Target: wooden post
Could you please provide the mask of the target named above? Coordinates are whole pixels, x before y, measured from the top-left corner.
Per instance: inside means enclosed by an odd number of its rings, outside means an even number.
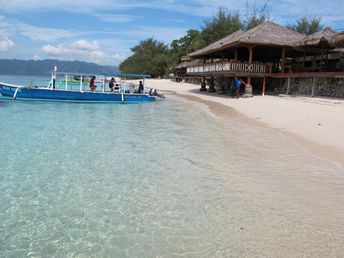
[[[265,96],[266,84],[266,79],[264,76],[263,81],[262,92],[262,96]]]
[[[319,70],[321,73],[322,69],[323,58],[324,52],[324,48],[322,45],[321,51],[321,55],[320,66],[320,70]]]
[[[251,65],[252,64],[253,56],[253,47],[251,46],[247,49],[249,49],[249,56],[248,65]],[[247,82],[247,84],[251,85],[251,77],[252,76],[248,75]]]
[[[281,68],[281,72],[284,73],[285,71],[285,57],[286,53],[285,48],[282,48],[282,54],[281,61],[282,59]]]
[[[252,92],[251,77],[251,73],[252,72],[248,71],[247,79],[247,83],[245,83],[245,94],[244,92],[243,97],[253,97]],[[254,46],[249,46],[248,48],[249,52],[249,56],[248,65],[250,66],[252,64],[253,56],[253,50]]]
[[[286,95],[289,95],[291,81],[291,77],[289,75],[287,83],[287,90]]]
[[[303,54],[303,63],[302,72],[304,72],[305,68],[306,57],[306,53],[304,49]]]
[[[221,89],[223,92],[224,94],[226,91],[224,83],[224,79],[223,75],[221,75],[219,81],[221,88]]]
[[[316,78],[314,75],[313,80],[312,87],[311,96],[313,99],[315,88]]]
[[[329,53],[329,49],[327,46],[326,51],[326,68],[328,72],[328,57]]]
[[[235,48],[234,57],[235,61],[239,60],[238,59],[238,48]]]
[[[315,72],[316,70],[316,56],[313,56],[312,59],[312,71]]]
[[[214,78],[215,77],[211,76],[210,83],[209,87],[208,92],[216,92],[215,87]]]
[[[200,91],[206,91],[206,80],[204,75],[202,79]]]

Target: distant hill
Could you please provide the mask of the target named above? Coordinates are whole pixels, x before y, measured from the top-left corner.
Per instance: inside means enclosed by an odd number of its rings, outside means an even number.
[[[0,74],[7,75],[49,75],[55,65],[58,67],[58,71],[63,72],[81,73],[102,74],[107,74],[118,73],[118,67],[114,66],[107,66],[97,65],[97,64],[78,61],[69,61],[47,60],[29,60],[7,59],[0,59]]]

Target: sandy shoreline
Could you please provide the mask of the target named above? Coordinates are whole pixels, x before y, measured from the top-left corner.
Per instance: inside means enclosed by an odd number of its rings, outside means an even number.
[[[202,102],[208,105],[211,110],[224,117],[228,118],[233,117],[234,113],[238,112],[237,116],[246,122],[257,123],[274,128],[292,136],[295,140],[313,154],[341,163],[344,167],[344,140],[342,140],[342,132],[344,132],[344,100],[315,98],[283,96],[284,97],[272,96],[255,96],[252,98],[245,98],[233,99],[228,96],[217,93],[200,92],[198,85],[183,83],[177,83],[164,79],[150,79],[146,81],[146,87],[158,89],[160,91],[174,93],[192,100]],[[227,109],[221,106],[229,107]]]

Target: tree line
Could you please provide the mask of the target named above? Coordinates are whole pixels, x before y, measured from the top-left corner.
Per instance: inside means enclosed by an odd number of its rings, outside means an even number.
[[[134,53],[120,64],[119,69],[124,73],[146,73],[156,77],[162,77],[171,71],[174,65],[180,62],[181,58],[189,53],[202,48],[240,29],[246,31],[264,22],[269,20],[269,14],[267,10],[267,2],[258,8],[256,5],[250,6],[246,2],[246,14],[242,16],[237,12],[233,12],[225,8],[220,7],[215,15],[209,20],[205,20],[203,25],[200,30],[191,29],[187,31],[185,36],[174,40],[168,45],[151,38],[142,41],[136,46],[130,49]],[[320,17],[304,15],[293,24],[287,24],[286,27],[304,34],[309,35],[321,30],[323,27]]]

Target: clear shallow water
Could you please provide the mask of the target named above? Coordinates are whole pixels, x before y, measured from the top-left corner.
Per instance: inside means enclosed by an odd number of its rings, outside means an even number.
[[[169,96],[166,101],[136,105],[115,105],[35,103],[0,101],[0,172],[0,257],[9,257],[199,257],[288,256],[292,255],[319,256],[340,254],[343,250],[343,204],[341,176],[343,171],[334,164],[309,155],[288,138],[272,130],[249,126],[237,122],[227,123],[205,110],[178,99]],[[333,178],[338,179],[340,183],[333,183]]]

